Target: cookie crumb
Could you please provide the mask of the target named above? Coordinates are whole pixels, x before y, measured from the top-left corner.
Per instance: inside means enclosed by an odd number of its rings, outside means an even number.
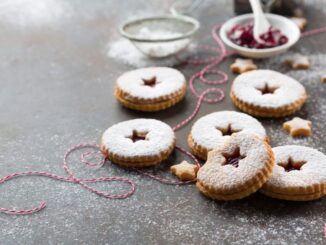
[[[298,117],[294,117],[293,119],[284,123],[283,126],[284,129],[289,132],[292,137],[300,136],[304,136],[306,137],[311,135],[312,123],[311,121],[302,119]]]
[[[298,26],[301,31],[303,31],[307,24],[307,19],[303,17],[291,17],[290,19]]]
[[[171,172],[179,178],[179,179],[184,180],[195,180],[197,175],[197,172],[199,168],[197,165],[191,164],[186,161],[183,161],[179,164],[177,164],[170,167]]]
[[[309,69],[310,67],[310,63],[308,57],[309,56],[299,55],[301,54],[296,54],[289,58],[284,61],[284,63],[289,65],[292,69]]]
[[[254,64],[252,59],[245,59],[237,58],[233,64],[231,64],[230,69],[232,72],[240,74],[249,71],[258,69],[256,68],[258,67]]]

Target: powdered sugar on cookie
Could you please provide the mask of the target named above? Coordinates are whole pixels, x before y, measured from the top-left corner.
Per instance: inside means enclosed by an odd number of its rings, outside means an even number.
[[[175,139],[174,132],[170,126],[160,121],[153,119],[136,119],[117,123],[105,131],[102,137],[102,144],[110,153],[120,155],[127,157],[159,156],[163,152],[169,150],[174,143]]]
[[[240,132],[257,134],[260,138],[265,139],[266,137],[266,133],[264,128],[258,120],[246,114],[238,112],[232,111],[221,111],[219,112],[212,113],[203,117],[196,121],[191,130],[191,135],[194,142],[199,145],[209,150],[211,150],[222,146],[227,139],[229,139],[232,133]]]
[[[148,68],[144,68],[135,70],[125,73],[117,79],[117,85],[123,92],[128,94],[129,97],[139,99],[155,99],[164,96],[168,96],[182,90],[185,85],[185,78],[183,74],[176,70],[172,68],[164,67],[152,67]],[[149,85],[146,81],[152,81]]]
[[[275,71],[269,70],[255,70],[257,71],[252,71],[239,75],[234,81],[232,87],[232,92],[238,99],[242,101],[256,106],[260,106],[268,108],[278,108],[286,106],[291,104],[306,97],[306,92],[304,87],[299,82],[292,78]]]
[[[239,134],[232,136],[225,144],[222,148],[211,151],[208,155],[208,159],[204,166],[199,171],[196,178],[207,187],[220,190],[226,193],[231,192],[236,192],[242,189],[250,187],[252,181],[263,169],[268,168],[268,164],[270,164],[271,154],[268,150],[265,143],[257,137],[251,134],[239,133]],[[228,156],[233,156],[238,158],[238,166],[236,167],[226,161]]]
[[[305,187],[315,185],[326,184],[326,156],[319,151],[312,148],[302,146],[292,145],[288,145],[272,148],[275,155],[275,164],[272,175],[266,183],[266,188],[268,189],[272,187],[284,189]],[[297,166],[291,168],[289,164]]]

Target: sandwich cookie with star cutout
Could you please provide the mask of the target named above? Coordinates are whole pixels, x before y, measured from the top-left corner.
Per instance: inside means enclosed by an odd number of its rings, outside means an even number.
[[[268,196],[279,199],[297,201],[306,201],[318,199],[326,195],[326,155],[317,150],[308,147],[293,145],[274,147],[273,150],[275,157],[275,165],[271,176],[261,190],[262,193]]]
[[[257,191],[267,180],[272,173],[272,171],[274,164],[274,155],[271,148],[267,142],[252,134],[242,133],[238,133],[233,135],[227,140],[223,146],[209,152],[207,162],[199,170],[197,174],[197,188],[207,197],[218,200],[234,200],[243,198]]]
[[[290,77],[275,71],[269,70],[256,70],[254,71],[250,71],[240,75],[235,79],[232,85],[230,96],[235,106],[245,112],[254,116],[263,117],[282,117],[293,114],[301,108],[307,99],[306,91],[302,84]]]
[[[102,136],[101,143],[101,150],[112,162],[125,167],[145,167],[155,165],[160,163],[168,158],[174,149],[176,140],[174,132],[170,126],[163,122],[153,119],[134,119],[115,124],[106,130]]]
[[[165,67],[150,67],[148,68],[137,69],[125,73],[118,78],[116,82],[115,92],[115,96],[120,103],[127,108],[142,111],[158,111],[166,109],[176,104],[184,98],[186,91],[186,80],[183,74],[176,69]]]
[[[268,141],[268,137],[264,128],[260,122],[256,119],[249,115],[240,112],[230,111],[218,111],[220,112],[215,112],[202,117],[195,122],[188,137],[188,144],[191,149],[192,153],[198,157],[205,160],[207,159],[207,153],[212,150],[224,146],[225,141],[229,139],[231,135],[241,132],[244,133],[252,133],[256,135],[263,140]]]

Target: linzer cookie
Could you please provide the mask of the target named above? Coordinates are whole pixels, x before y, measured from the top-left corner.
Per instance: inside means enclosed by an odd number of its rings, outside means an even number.
[[[175,136],[174,132],[170,126],[160,121],[153,119],[135,119],[118,123],[107,129],[102,136],[101,145],[102,152],[113,162],[120,165],[128,167],[143,167],[155,165],[160,163],[169,157],[175,146]]]
[[[257,71],[252,71],[239,75],[234,81],[231,90],[230,95],[233,102],[238,108],[245,112],[254,116],[265,117],[282,117],[293,114],[301,108],[307,98],[306,90],[299,82],[292,78],[275,71],[269,70],[255,70]]]
[[[262,140],[258,137],[252,134],[239,133],[231,136],[224,146],[208,153],[208,159],[202,168],[200,168],[197,174],[197,187],[203,194],[210,198],[220,200],[233,200],[243,198],[257,191],[267,180],[270,175],[271,175],[274,163],[274,156],[271,148],[266,141]]]
[[[306,201],[320,198],[326,194],[326,156],[322,153],[314,149],[308,147],[291,145],[272,148],[275,155],[275,161],[276,165],[274,166],[273,173],[261,190],[262,193],[273,198],[296,201]]]
[[[158,111],[163,110],[172,106],[180,101],[184,98],[186,91],[186,81],[184,75],[175,69],[166,67],[152,67],[148,68],[144,68],[131,71],[124,74],[117,79],[115,90],[115,96],[122,105],[128,108],[141,111]]]
[[[217,148],[222,147],[226,140],[228,140],[232,134],[240,132],[249,133],[254,133],[262,139],[268,140],[266,133],[264,128],[258,120],[246,114],[238,112],[232,111],[218,111],[220,112],[215,112],[202,117],[195,122],[188,137],[188,144],[192,150],[193,154],[202,159],[206,160],[208,152],[212,150]]]

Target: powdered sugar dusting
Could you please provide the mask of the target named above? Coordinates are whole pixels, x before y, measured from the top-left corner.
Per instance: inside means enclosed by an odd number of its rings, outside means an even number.
[[[152,67],[150,68],[144,68],[131,71],[124,74],[117,79],[117,84],[122,91],[127,93],[129,97],[130,96],[134,98],[149,99],[153,99],[158,98],[162,96],[167,96],[179,91],[185,84],[185,78],[183,74],[177,70],[172,68],[162,67]],[[156,83],[154,87],[146,86],[144,84],[144,79],[151,79],[155,77]]]
[[[229,139],[222,148],[211,151],[208,155],[208,159],[206,163],[199,171],[197,177],[200,182],[214,189],[228,189],[232,190],[234,188],[242,185],[256,176],[258,172],[265,168],[269,158],[269,154],[261,139],[251,134],[243,133],[239,133],[229,138]],[[232,155],[238,147],[240,150],[240,155],[244,157],[239,163],[238,168],[231,165],[225,165],[225,158],[222,154]]]
[[[223,145],[226,140],[231,136],[223,135],[220,129],[228,129],[229,125],[234,131],[240,132],[253,133],[259,135],[263,139],[267,136],[264,128],[258,120],[246,114],[238,112],[230,111],[221,111],[209,114],[197,120],[194,124],[191,130],[192,139],[193,139],[195,143],[209,150],[212,150]]]
[[[116,40],[109,43],[107,47],[107,56],[116,60],[121,63],[133,66],[138,68],[150,66],[172,66],[180,62],[173,56],[168,57],[159,59],[151,58],[140,52],[129,40],[120,38]]]
[[[275,159],[276,165],[274,166],[273,173],[266,183],[266,188],[272,187],[277,188],[283,188],[304,187],[308,187],[315,184],[319,185],[326,182],[326,156],[322,153],[314,149],[308,147],[292,145],[289,145],[272,148],[275,155]],[[287,163],[290,157],[294,162],[305,162],[299,170],[288,171],[287,173],[283,167],[278,165],[278,163]]]
[[[298,82],[294,79],[288,76],[282,74],[278,72],[270,70],[257,70],[242,74],[235,79],[232,86],[232,90],[236,97],[245,102],[252,104],[256,106],[260,106],[270,108],[276,108],[285,106],[295,102],[305,96],[306,92],[304,87]],[[270,87],[268,88],[273,88],[273,93],[264,94],[259,90],[264,88],[266,86]]]
[[[137,157],[148,156],[158,156],[164,151],[168,150],[173,144],[175,136],[173,131],[170,126],[160,121],[153,119],[135,119],[118,123],[114,125],[105,131],[102,137],[102,143],[112,154],[116,154],[122,156],[128,157],[132,157],[139,156]],[[129,138],[133,135],[133,131],[146,135],[146,140],[142,140],[134,142]]]
[[[22,27],[31,26],[40,26],[46,24],[50,24],[55,23],[71,15],[72,11],[67,1],[55,0],[2,0],[0,4],[0,21],[8,23],[12,26]]]
[[[283,64],[283,61],[289,57],[297,53],[295,52],[291,52],[271,59],[265,60],[261,63],[260,67],[267,67],[271,69],[277,70],[286,75],[288,75],[294,78],[303,84],[307,90],[308,98],[304,106],[295,116],[298,116],[304,119],[312,121],[312,135],[309,137],[296,137],[294,138],[288,135],[285,130],[282,129],[282,125],[285,121],[292,120],[292,116],[280,119],[263,120],[263,123],[271,140],[272,146],[291,145],[301,145],[311,147],[319,150],[325,153],[326,151],[326,146],[322,143],[326,136],[325,125],[326,111],[326,96],[314,96],[317,94],[326,94],[326,85],[320,82],[320,78],[326,69],[326,54],[314,53],[316,54],[308,54],[307,50],[302,47],[300,53],[308,55],[309,59],[311,63],[311,67],[307,70],[293,70]]]

